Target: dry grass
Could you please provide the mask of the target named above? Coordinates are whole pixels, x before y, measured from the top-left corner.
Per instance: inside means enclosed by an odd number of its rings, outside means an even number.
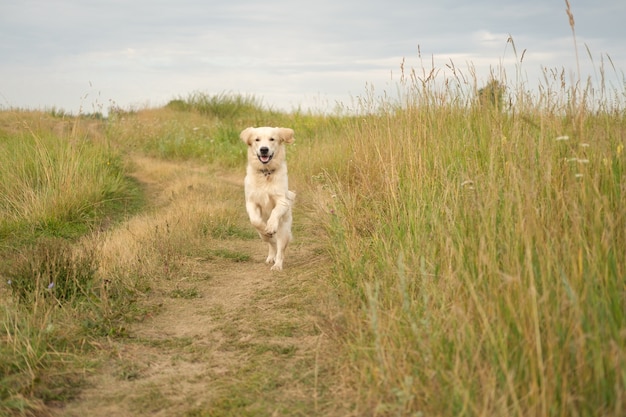
[[[145,201],[141,213],[129,217],[128,211],[103,223],[100,211],[77,232],[45,237],[44,245],[68,249],[38,251],[40,234],[24,236],[24,227],[3,226],[14,245],[2,247],[3,272],[21,265],[48,285],[55,266],[71,282],[84,256],[98,263],[84,262],[87,284],[64,302],[42,287],[31,306],[13,300],[3,307],[1,411],[39,415],[64,402],[67,415],[108,415],[114,412],[191,415],[542,415],[623,415],[626,410],[625,262],[626,230],[624,127],[626,116],[620,92],[563,83],[560,73],[548,74],[537,96],[497,79],[507,89],[502,106],[479,98],[477,81],[441,80],[412,73],[404,75],[399,102],[361,98],[361,116],[281,115],[244,106],[244,114],[231,114],[241,103],[234,99],[225,110],[201,110],[202,100],[132,113],[116,112],[94,139],[113,155],[129,155],[119,168],[143,186]],[[243,127],[260,124],[288,126],[296,130],[296,142],[289,150],[290,186],[298,192],[294,228],[295,239],[283,275],[268,276],[263,269],[263,248],[248,226],[241,199],[245,148],[236,137]],[[4,137],[51,138],[52,143],[74,131],[91,137],[92,128],[40,117],[35,136],[4,118]],[[87,359],[99,358],[104,363],[81,402],[70,402],[85,384],[81,369],[96,369]],[[95,146],[82,153],[59,152],[61,160],[81,161]]]
[[[10,229],[21,224],[25,227],[50,227],[61,218],[67,223],[83,223],[87,220],[100,216],[110,207],[118,208],[131,194],[131,187],[125,182],[120,161],[103,137],[92,133],[100,130],[97,122],[75,123],[55,119],[45,114],[37,113],[19,115],[12,112],[2,113],[0,124],[0,136],[4,140],[0,154],[3,175],[0,179],[0,211],[2,218],[0,229]]]
[[[90,380],[96,387],[85,391],[84,400],[67,405],[65,415],[83,415],[86,409],[93,415],[125,414],[147,415],[328,415],[345,409],[344,403],[328,400],[338,398],[329,390],[337,385],[332,377],[336,367],[327,353],[336,347],[323,333],[321,316],[328,315],[326,296],[320,289],[316,279],[323,266],[307,238],[290,249],[289,272],[273,275],[263,263],[264,247],[252,229],[242,208],[242,173],[238,175],[190,163],[180,164],[139,156],[134,162],[136,179],[147,185],[153,204],[144,215],[135,216],[119,227],[106,233],[90,237],[99,248],[100,276],[115,287],[130,288],[140,282],[151,287],[140,304],[158,306],[158,316],[151,312],[139,323],[129,325],[130,340],[123,339],[108,344],[106,351],[117,352],[108,362],[110,370]]]
[[[211,130],[214,122],[193,114],[179,114],[166,109],[115,115],[119,118],[97,124],[111,152],[128,154],[121,166],[134,183],[142,185],[143,205],[139,214],[120,210],[89,222],[69,225],[83,232],[51,237],[49,227],[31,235],[19,228],[7,227],[15,244],[2,248],[2,273],[13,278],[18,270],[23,296],[15,296],[16,279],[2,289],[2,296],[13,301],[2,308],[0,412],[21,415],[105,415],[117,414],[149,415],[345,415],[350,403],[337,393],[336,343],[325,333],[326,323],[332,323],[334,303],[317,274],[325,275],[328,267],[319,239],[322,229],[304,219],[313,212],[310,194],[303,190],[308,173],[293,182],[303,191],[297,211],[296,242],[290,249],[289,272],[272,276],[263,263],[264,248],[248,222],[243,204],[244,159],[237,170],[230,169],[234,146],[246,150],[237,135],[213,146],[202,143],[203,135],[194,136],[192,155],[183,153],[155,154],[151,138],[156,138],[163,148],[176,148],[177,136],[169,134],[173,126],[183,126],[185,136],[202,121]],[[68,123],[39,114],[46,124],[37,128],[64,146]],[[33,120],[7,133],[13,139],[33,124]],[[81,159],[71,146],[59,161]],[[65,226],[64,218],[45,210],[39,211]],[[308,161],[319,176],[324,160]],[[94,144],[89,131],[86,144]],[[207,158],[205,148],[214,152]]]
[[[471,94],[455,93],[464,90],[461,80],[423,82],[416,77],[407,77],[405,103],[384,103],[382,114],[352,121],[349,138],[351,150],[343,155],[349,168],[344,175],[329,178],[337,202],[329,226],[338,290],[345,302],[350,330],[349,345],[355,358],[353,364],[362,392],[362,412],[383,415],[620,415],[626,410],[626,341],[624,337],[626,264],[621,253],[626,244],[626,203],[624,195],[624,103],[592,111],[593,89],[577,90],[576,97],[584,102],[572,103],[557,96],[531,98],[513,86],[508,93],[513,106],[502,110],[473,102]],[[449,89],[441,94],[441,84]]]

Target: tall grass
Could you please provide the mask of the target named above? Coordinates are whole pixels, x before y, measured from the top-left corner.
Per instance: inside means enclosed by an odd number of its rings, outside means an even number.
[[[204,116],[217,119],[223,121],[229,121],[245,119],[258,119],[265,118],[269,114],[279,114],[267,109],[263,106],[262,101],[254,96],[245,96],[238,94],[223,93],[211,95],[199,92],[189,94],[186,98],[180,98],[170,101],[166,107],[174,110],[183,111],[191,111],[196,112]]]
[[[115,317],[124,316],[132,291],[124,289],[126,296],[115,299],[108,293],[119,289],[112,285],[106,288],[96,278],[97,258],[93,247],[76,243],[77,238],[111,220],[125,215],[130,207],[136,207],[138,198],[135,185],[126,178],[120,157],[97,133],[97,125],[77,119],[66,121],[38,112],[0,112],[0,300],[0,415],[46,415],[46,403],[67,400],[75,396],[82,385],[85,357],[80,354],[89,348],[87,341],[91,326],[104,329],[109,336],[115,325]]]
[[[246,96],[226,94],[210,95],[202,93],[194,93],[185,98],[172,99],[163,109],[148,109],[135,113],[115,112],[108,127],[108,135],[118,143],[129,145],[140,151],[160,158],[187,159],[198,159],[227,166],[239,165],[245,157],[245,151],[239,139],[239,133],[244,127],[285,119],[285,115],[266,109],[259,100],[252,96]]]
[[[296,143],[289,148],[290,186],[299,193],[294,234],[303,220],[325,225],[334,272],[330,277],[344,310],[333,329],[346,341],[346,380],[359,391],[355,415],[551,416],[572,415],[620,416],[626,414],[626,259],[625,92],[564,81],[563,72],[547,71],[537,96],[503,79],[494,79],[489,90],[481,89],[476,79],[439,79],[431,69],[403,74],[398,101],[362,97],[359,116],[324,116],[300,113],[282,114],[263,109],[256,100],[243,97],[193,95],[170,103],[166,108],[112,113],[109,120],[93,122],[107,134],[96,140],[76,123],[59,133],[55,121],[37,114],[28,124],[15,123],[13,116],[0,112],[0,296],[4,300],[0,308],[0,413],[44,414],[46,402],[72,399],[82,383],[76,364],[81,363],[93,337],[123,337],[125,316],[150,277],[175,274],[185,264],[176,248],[191,248],[206,256],[205,238],[223,239],[242,232],[228,223],[243,213],[230,206],[216,212],[192,186],[197,179],[181,180],[177,187],[194,197],[172,207],[172,213],[186,213],[194,220],[171,230],[170,213],[156,220],[151,213],[138,217],[102,243],[97,235],[78,243],[66,239],[86,232],[106,216],[124,215],[124,204],[109,212],[109,203],[134,200],[120,154],[134,152],[167,159],[190,159],[244,169],[245,147],[238,138],[239,130],[251,125],[291,126],[296,132]],[[214,251],[211,256],[231,255]]]
[[[303,114],[286,115],[248,106],[241,100],[222,97],[224,110],[219,110],[219,100],[194,96],[183,108],[146,109],[129,113],[116,108],[107,120],[74,118],[56,110],[51,114],[21,111],[0,112],[0,301],[0,415],[45,415],[49,403],[63,403],[73,398],[84,385],[84,373],[94,368],[102,338],[124,338],[128,322],[158,307],[136,301],[154,285],[154,277],[169,279],[183,273],[189,250],[208,256],[244,260],[246,255],[233,251],[206,249],[207,239],[250,238],[250,232],[235,225],[239,215],[246,216],[234,206],[222,207],[232,196],[211,191],[212,204],[207,204],[207,191],[197,185],[210,180],[192,168],[182,174],[171,170],[180,165],[155,159],[193,159],[195,163],[208,161],[222,167],[245,166],[245,145],[239,140],[239,133],[245,126],[262,124],[294,126],[302,135],[302,147],[313,150],[315,132],[323,129],[328,132],[336,119]],[[167,191],[178,196],[175,207],[158,217],[152,212],[136,216],[119,229],[109,226],[140,206],[141,196],[134,181],[129,180],[129,172],[136,168],[123,157],[128,153],[150,155],[132,158],[136,164],[149,163],[147,184],[161,183],[167,175],[182,175]],[[318,173],[327,165],[326,160],[303,157],[303,166]],[[205,110],[197,103],[212,102],[214,115]],[[224,192],[240,194],[237,188],[227,186]]]
[[[122,201],[129,193],[128,183],[124,177],[120,159],[114,152],[103,144],[94,142],[82,136],[59,136],[50,131],[40,130],[26,125],[17,133],[0,130],[0,171],[0,212],[1,216],[0,229],[8,229],[19,224],[50,231],[56,227],[71,225],[81,226],[106,207]],[[62,230],[57,231],[61,234],[66,233]]]
[[[246,148],[242,145],[239,135],[244,128],[250,126],[292,126],[307,146],[317,143],[320,132],[330,133],[328,129],[335,129],[335,133],[345,124],[342,117],[301,112],[289,114],[274,111],[263,106],[261,101],[252,96],[224,94],[211,95],[200,93],[192,93],[188,97],[171,100],[163,109],[147,109],[134,113],[117,112],[112,115],[107,132],[111,140],[129,149],[156,157],[168,159],[188,160],[192,159],[228,167],[241,167],[246,157]],[[302,162],[306,163],[312,155],[308,155]]]
[[[366,96],[364,108],[382,108],[377,115],[351,120],[350,153],[343,156],[348,167],[345,174],[330,177],[337,203],[329,217],[330,249],[337,269],[335,283],[344,300],[349,326],[347,338],[363,400],[363,411],[379,415],[460,415],[500,416],[623,415],[626,410],[626,260],[626,213],[624,140],[626,112],[622,101],[596,103],[592,87],[576,84],[561,95],[543,92],[535,98],[519,86],[507,86],[509,107],[491,106],[475,98],[479,88],[475,79],[468,90],[465,80],[418,77],[414,72],[402,79],[403,101],[374,103]]]

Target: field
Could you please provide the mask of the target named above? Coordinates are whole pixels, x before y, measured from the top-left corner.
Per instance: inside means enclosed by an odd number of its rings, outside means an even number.
[[[174,99],[165,107],[137,110],[112,109],[107,116],[9,110],[0,112],[0,299],[0,414],[33,416],[128,415],[235,416],[292,415],[313,416],[621,416],[626,414],[626,119],[625,91],[578,81],[571,86],[559,72],[548,72],[537,94],[495,78],[485,85],[459,78],[440,80],[429,70],[408,70],[399,82],[397,98],[378,98],[368,92],[356,101],[356,110],[327,115],[298,112],[284,113],[265,108],[253,97],[195,94]],[[294,218],[294,240],[281,273],[271,273],[263,263],[264,249],[247,221],[243,201],[245,146],[237,136],[243,128],[254,125],[289,126],[296,131],[296,143],[288,149],[290,185],[298,194]]]

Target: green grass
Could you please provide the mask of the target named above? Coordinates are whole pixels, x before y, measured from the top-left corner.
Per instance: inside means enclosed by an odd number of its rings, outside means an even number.
[[[216,162],[228,166],[238,166],[245,158],[245,147],[241,146],[239,134],[243,126],[256,125],[260,123],[272,123],[289,119],[286,115],[266,109],[259,100],[251,96],[246,96],[226,94],[210,95],[199,93],[194,93],[185,98],[172,99],[164,108],[157,111],[149,111],[130,113],[115,113],[111,119],[114,123],[109,123],[109,133],[116,141],[138,147],[142,152],[162,158],[179,159],[198,159],[212,163]]]
[[[208,251],[209,257],[214,258],[220,258],[233,261],[234,262],[246,262],[250,261],[251,257],[246,253],[241,253],[237,251],[228,250],[228,249],[219,248],[217,249],[213,249]]]
[[[204,225],[202,229],[203,233],[215,239],[229,239],[234,238],[250,240],[258,238],[258,234],[249,228],[243,228],[234,223],[231,218],[226,217],[220,219],[217,221],[212,221]]]
[[[323,116],[310,113],[298,112],[291,114],[280,113],[264,108],[259,101],[253,97],[222,94],[213,96],[196,93],[186,98],[174,99],[163,109],[147,109],[143,111],[131,113],[114,113],[109,121],[107,133],[111,140],[131,149],[160,158],[183,160],[192,159],[228,167],[239,167],[245,162],[246,150],[239,137],[240,132],[247,126],[280,126],[289,125],[296,129],[299,136],[308,140],[314,140],[316,134],[327,129],[335,129],[345,123],[340,116]]]
[[[1,216],[0,229],[4,233],[17,227],[26,227],[36,230],[46,230],[48,234],[64,236],[80,235],[86,230],[83,228],[109,208],[120,209],[119,205],[130,200],[131,186],[125,178],[119,157],[103,144],[90,143],[88,139],[79,136],[71,137],[59,137],[44,131],[38,132],[28,127],[18,134],[8,133],[0,129],[0,162],[2,169],[0,180],[0,210]]]
[[[121,307],[132,304],[126,296],[120,297],[113,295],[120,288],[104,288],[95,277],[96,261],[93,248],[77,241],[84,234],[113,222],[138,208],[141,200],[136,184],[125,176],[124,167],[119,155],[99,138],[88,136],[78,120],[65,121],[37,112],[2,112],[0,116],[0,264],[2,306],[0,312],[0,414],[20,413],[27,415],[43,412],[46,403],[69,400],[77,394],[83,384],[83,369],[89,367],[87,338],[98,331],[111,335],[118,334],[126,309]],[[127,295],[132,292],[126,289],[122,292]]]
[[[233,94],[223,93],[214,95],[210,95],[199,92],[191,93],[187,98],[181,98],[170,101],[166,107],[175,110],[185,112],[195,112],[211,118],[226,122],[237,122],[245,119],[252,120],[261,120],[266,119],[269,114],[280,115],[280,113],[267,110],[259,99],[253,96],[244,96],[237,94]]]
[[[328,217],[329,247],[336,268],[335,283],[344,301],[351,328],[348,339],[365,398],[383,415],[421,413],[432,415],[621,415],[626,409],[626,341],[623,330],[626,323],[626,264],[622,255],[626,242],[626,197],[624,193],[624,130],[626,115],[622,102],[591,111],[592,88],[570,94],[587,101],[575,104],[558,96],[522,97],[525,93],[511,86],[513,106],[502,110],[476,103],[451,83],[443,99],[435,84],[404,84],[407,100],[378,115],[352,120],[349,151],[343,155],[350,168],[343,176],[328,177],[336,203]]]
[[[108,337],[125,338],[127,322],[144,318],[151,308],[137,300],[150,289],[149,278],[162,273],[173,279],[184,275],[184,253],[246,263],[251,257],[234,249],[206,248],[202,239],[256,239],[252,230],[240,228],[230,207],[187,225],[145,226],[155,235],[139,238],[138,266],[108,272],[122,278],[111,283],[95,279],[93,251],[77,238],[125,216],[140,200],[136,185],[129,181],[123,153],[135,152],[161,158],[210,162],[226,169],[245,165],[245,147],[237,136],[248,125],[284,125],[295,129],[297,142],[288,149],[290,184],[298,193],[295,233],[303,241],[322,241],[333,272],[321,268],[319,280],[331,283],[343,311],[329,335],[344,344],[343,355],[327,359],[343,369],[342,382],[356,395],[354,409],[358,415],[543,416],[621,416],[626,410],[626,277],[625,110],[622,90],[609,95],[604,88],[562,87],[558,79],[547,79],[537,95],[503,82],[505,101],[494,106],[480,97],[480,88],[454,79],[445,83],[408,76],[399,87],[401,101],[361,99],[362,115],[282,114],[266,110],[253,97],[196,95],[172,101],[164,108],[112,114],[108,120],[96,120],[105,135],[95,140],[79,122],[70,133],[59,134],[55,129],[58,119],[16,113],[29,123],[14,123],[15,113],[1,113],[0,138],[0,263],[4,298],[0,319],[0,413],[37,414],[50,402],[73,399],[82,384],[79,369],[88,368],[89,342]],[[299,355],[293,346],[269,343],[241,346],[253,359],[222,385],[217,399],[189,411],[188,415],[269,415],[288,378],[266,370],[282,356]],[[292,335],[299,327],[290,321],[280,324],[259,322],[258,335]],[[191,299],[199,295],[195,287],[166,292],[172,298]],[[134,379],[142,370],[120,363],[119,379]],[[303,414],[311,400],[281,404]],[[267,403],[252,403],[251,394],[271,393]],[[162,394],[157,387],[139,403],[151,403]],[[239,341],[236,327],[223,328],[226,337]]]
[[[93,253],[85,252],[81,254],[73,254],[70,245],[65,239],[42,239],[33,247],[23,248],[23,258],[14,265],[12,270],[7,272],[12,292],[25,304],[36,304],[41,297],[54,299],[57,303],[74,302],[78,300],[88,299],[95,294],[95,283],[96,261]]]
[[[172,298],[192,299],[200,297],[200,295],[197,289],[198,288],[192,287],[194,288],[185,288],[187,289],[178,288],[174,290],[171,291],[168,295]]]

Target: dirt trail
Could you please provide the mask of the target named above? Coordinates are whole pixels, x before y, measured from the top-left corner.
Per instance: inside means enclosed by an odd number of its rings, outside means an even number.
[[[98,373],[88,376],[88,385],[79,398],[54,412],[59,416],[149,416],[350,415],[343,393],[338,391],[339,373],[333,361],[335,350],[328,333],[336,319],[332,300],[319,284],[326,263],[302,216],[296,211],[294,225],[294,242],[288,250],[284,271],[275,274],[264,263],[266,249],[247,222],[243,201],[243,172],[219,172],[207,167],[135,157],[136,178],[145,185],[152,208],[98,237],[105,269],[138,270],[137,274],[150,276],[150,290],[138,304],[146,307],[145,319],[129,324],[128,337],[107,340],[97,347],[102,354],[103,364]]]

